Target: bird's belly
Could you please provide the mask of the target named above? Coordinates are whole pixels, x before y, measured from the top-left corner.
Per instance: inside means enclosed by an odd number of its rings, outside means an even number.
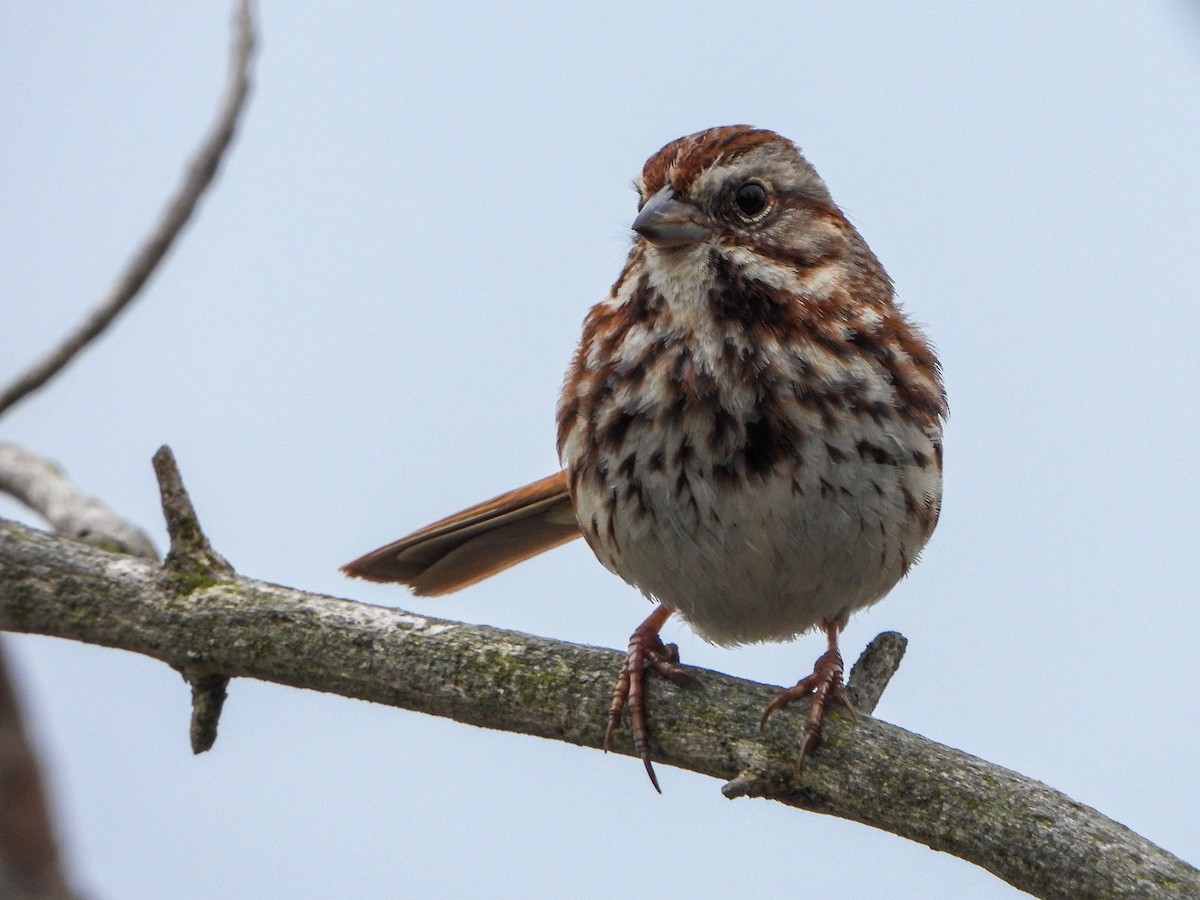
[[[601,480],[580,480],[575,493],[576,511],[588,541],[603,564],[649,596],[678,612],[703,638],[721,645],[789,639],[827,620],[845,621],[849,614],[882,598],[908,570],[931,533],[940,501],[941,480],[930,438],[915,428],[898,443],[890,434],[891,444],[915,447],[917,453],[894,457],[884,462],[853,451],[865,443],[861,433],[805,442],[793,458],[760,475],[709,469],[699,459],[681,470],[656,471],[636,466]]]

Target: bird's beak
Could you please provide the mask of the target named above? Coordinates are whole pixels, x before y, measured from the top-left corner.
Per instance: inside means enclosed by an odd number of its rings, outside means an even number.
[[[674,248],[696,243],[712,235],[716,229],[712,220],[699,209],[690,203],[677,199],[672,188],[666,185],[646,202],[631,226],[634,231],[659,248]]]

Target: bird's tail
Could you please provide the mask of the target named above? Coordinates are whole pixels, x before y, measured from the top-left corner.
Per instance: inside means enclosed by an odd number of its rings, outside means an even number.
[[[347,575],[378,582],[399,582],[412,588],[417,595],[435,596],[458,590],[582,535],[570,501],[566,471],[560,472],[438,521],[341,567]]]

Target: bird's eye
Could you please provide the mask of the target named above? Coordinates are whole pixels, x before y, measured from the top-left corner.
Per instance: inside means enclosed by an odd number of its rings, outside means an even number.
[[[735,192],[733,198],[735,206],[742,217],[749,219],[757,217],[767,208],[769,201],[769,196],[766,188],[760,183],[756,181],[747,181],[738,187]]]

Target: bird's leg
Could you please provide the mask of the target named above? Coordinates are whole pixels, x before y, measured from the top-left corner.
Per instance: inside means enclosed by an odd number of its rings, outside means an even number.
[[[810,707],[801,743],[797,767],[802,767],[805,758],[816,746],[820,738],[825,707],[829,701],[848,710],[852,718],[856,718],[852,703],[843,683],[844,666],[838,645],[839,622],[827,619],[823,624],[828,640],[828,649],[815,663],[813,673],[800,681],[794,687],[781,690],[765,709],[760,724],[760,730],[765,728],[770,716],[775,712],[786,707],[793,701],[811,697]]]
[[[626,658],[619,675],[610,707],[604,742],[605,752],[609,749],[611,737],[621,722],[623,710],[629,708],[630,726],[635,747],[656,790],[662,793],[650,758],[650,743],[646,726],[644,682],[646,670],[652,669],[680,686],[698,686],[699,682],[679,666],[678,645],[663,643],[660,636],[661,629],[673,611],[661,605],[631,635]]]

